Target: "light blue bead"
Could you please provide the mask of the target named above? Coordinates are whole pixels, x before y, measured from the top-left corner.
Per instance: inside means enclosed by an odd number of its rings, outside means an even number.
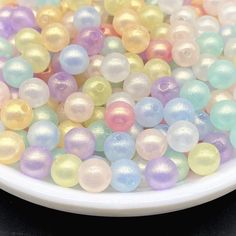
[[[202,34],[196,40],[200,48],[200,52],[206,54],[208,54],[216,56],[220,56],[223,51],[224,47],[224,40],[222,36],[218,33],[214,32],[206,32]]]
[[[75,12],[74,17],[74,21],[73,19],[74,24],[77,29],[77,30],[81,31],[81,29],[93,27],[99,27],[101,23],[101,17],[98,11],[93,7],[89,6],[84,6],[86,7],[82,7],[77,11]]]
[[[122,132],[115,132],[106,138],[104,145],[104,152],[108,160],[112,162],[122,159],[132,159],[135,153],[135,144],[134,140],[128,133]]]
[[[209,67],[208,72],[208,80],[211,85],[215,88],[220,89],[226,89],[232,86],[236,81],[236,70],[235,66],[231,61],[225,60],[218,60]]]
[[[187,99],[181,98],[177,98],[170,100],[166,105],[164,109],[164,118],[167,124],[170,125],[178,121],[183,120],[193,122],[195,117],[195,113],[194,109],[192,105]]]
[[[0,37],[0,57],[3,57],[8,59],[12,57],[13,55],[13,47],[11,43],[9,41],[2,37]]]
[[[25,146],[26,149],[29,145],[27,137],[27,132],[24,130],[20,130],[18,131],[14,131],[21,136],[24,142]]]
[[[138,166],[134,161],[130,160],[122,159],[112,163],[111,170],[112,168],[112,179],[111,184],[114,189],[120,192],[130,192],[135,190],[139,185],[141,181],[141,172]]]
[[[58,117],[56,113],[56,112],[47,105],[43,105],[43,106],[36,108],[33,110],[33,123],[41,120],[47,120],[52,122],[56,125],[58,125]]]
[[[123,46],[122,42],[120,38],[115,36],[107,36],[104,41],[103,46],[101,53],[101,54],[105,56],[112,53],[121,53],[121,54],[125,53],[125,50]]]
[[[199,140],[203,140],[207,134],[208,134],[214,130],[214,128],[211,122],[210,117],[206,112],[202,111],[198,111],[196,114],[195,118],[194,123],[196,126],[198,130],[199,134]]]
[[[175,79],[179,86],[182,87],[186,82],[191,81],[196,79],[196,76],[194,74],[192,69],[181,67],[177,67],[179,68],[175,68],[172,72],[172,75]]]
[[[87,52],[84,48],[79,45],[71,44],[63,49],[60,54],[59,59],[61,65],[64,71],[65,71],[70,74],[74,75],[84,73],[87,68],[89,64],[89,58]]]
[[[192,81],[186,82],[182,87],[180,91],[180,97],[184,98],[190,101],[192,104],[195,110],[199,110],[204,108],[208,103],[211,96],[210,91],[208,87],[204,82],[198,80],[194,80]]]
[[[93,134],[94,134],[96,141],[96,149],[94,149],[98,152],[100,152],[104,151],[104,143],[107,137],[112,134],[112,130],[111,129],[107,127],[106,123],[102,120],[98,120],[89,125],[89,127],[88,127]]]
[[[9,85],[15,88],[19,88],[19,87],[25,80],[32,79],[33,77],[33,70],[31,64],[25,60],[21,57],[16,57],[7,61],[4,65],[2,70],[3,76],[4,81]]]
[[[155,98],[151,97],[145,97],[138,101],[134,108],[136,120],[141,126],[146,127],[153,127],[160,123],[163,117],[163,106],[159,100]]]
[[[59,142],[60,133],[56,125],[50,121],[38,121],[31,125],[28,131],[27,138],[30,146],[34,146],[43,147],[49,150],[51,150],[55,148]]]
[[[212,123],[217,129],[227,131],[231,130],[236,124],[236,103],[235,101],[227,100],[225,101],[221,101],[217,103],[213,106],[211,110],[210,117]]]
[[[65,150],[63,149],[65,148],[56,148],[52,150],[52,155],[54,159],[55,159],[64,154],[66,154]]]

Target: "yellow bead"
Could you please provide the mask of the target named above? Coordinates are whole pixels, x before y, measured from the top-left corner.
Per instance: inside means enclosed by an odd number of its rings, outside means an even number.
[[[128,26],[122,36],[122,41],[124,46],[127,51],[134,53],[140,53],[144,51],[148,47],[150,40],[150,36],[148,30],[144,27],[140,25],[130,25],[132,26]]]
[[[107,12],[111,15],[115,15],[119,10],[128,6],[129,6],[130,0],[104,0],[104,6]]]
[[[157,39],[164,38],[168,38],[169,31],[170,25],[166,23],[161,23],[159,24],[158,24],[155,28],[151,30],[151,39]]]
[[[21,130],[27,128],[31,123],[33,118],[33,114],[32,109],[29,104],[25,101],[20,99],[11,99],[13,100],[8,100],[4,105],[1,110],[1,121],[3,122],[4,126],[8,128],[8,129],[17,130]]]
[[[164,60],[158,59],[151,59],[145,64],[144,68],[144,72],[149,76],[152,81],[156,81],[155,80],[165,76],[170,76],[171,74],[171,69],[168,63],[167,64]]]
[[[158,6],[149,5],[145,5],[140,11],[139,14],[140,20],[142,25],[147,28],[147,29],[152,30],[156,28],[158,24],[162,23],[164,19],[164,15]]]
[[[126,53],[125,55],[129,62],[130,66],[130,70],[133,72],[139,72],[143,71],[144,67],[144,64],[142,58],[138,55],[134,53]]]
[[[113,19],[113,26],[115,30],[118,34],[122,35],[126,28],[131,25],[134,24],[139,24],[139,17],[135,10],[127,8],[126,8],[118,11],[115,15]]]
[[[220,164],[220,154],[218,150],[214,145],[207,143],[200,143],[195,146],[190,152],[188,156],[188,160],[189,166],[193,172],[194,172],[199,175],[208,175],[214,173],[218,168]]]
[[[50,61],[50,55],[46,48],[43,46],[39,44],[35,44],[31,43],[31,44],[26,45],[23,50],[22,53],[23,58],[29,62],[32,66],[33,70],[34,73],[38,73],[43,72],[48,68]]]
[[[22,137],[18,134],[14,132],[10,131],[4,131],[0,133],[0,163],[5,164],[12,164],[17,162],[20,158],[25,148],[25,145]]]
[[[62,154],[55,159],[52,165],[51,172],[52,179],[53,179],[55,183],[61,186],[66,187],[72,187],[78,184],[79,182],[78,174],[81,161],[78,157],[72,154]]]
[[[66,4],[67,2],[68,7],[72,10],[76,10],[82,7],[82,6],[86,6],[91,5],[92,1],[93,0],[64,0],[65,2]]]
[[[70,36],[68,31],[65,26],[59,23],[52,23],[54,24],[50,24],[43,28],[41,33],[44,45],[50,52],[58,52],[60,51],[69,44],[70,40]]]
[[[78,123],[76,123],[70,120],[66,120],[62,122],[61,122],[59,126],[60,136],[59,148],[60,147],[64,147],[64,140],[65,134],[69,132],[70,130],[74,128],[78,128],[82,127],[82,125]]]
[[[37,22],[40,27],[43,28],[47,25],[52,23],[59,22],[62,18],[62,13],[60,9],[56,7],[52,6],[46,6],[44,7],[43,7],[37,12],[36,19]]]
[[[129,7],[136,11],[140,11],[144,5],[145,4],[144,0],[130,0]]]
[[[107,99],[111,96],[112,92],[112,89],[110,83],[104,78],[100,76],[95,76],[90,78],[84,83],[82,91],[87,94],[91,97],[95,105],[96,106],[100,106],[106,104]]]
[[[87,127],[92,123],[98,120],[100,120],[104,119],[105,109],[104,107],[96,107],[95,106],[94,111],[91,117],[91,118],[83,123],[84,126]]]
[[[17,33],[15,37],[15,44],[18,51],[21,52],[23,51],[24,47],[30,43],[42,44],[42,39],[41,34],[37,31],[33,29],[29,28],[24,28]]]

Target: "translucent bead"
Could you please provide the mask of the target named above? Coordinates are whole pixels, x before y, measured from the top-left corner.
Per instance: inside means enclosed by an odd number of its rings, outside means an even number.
[[[167,189],[172,187],[176,184],[178,177],[178,171],[176,166],[174,162],[168,158],[164,157],[159,157],[161,158],[156,158],[148,162],[148,163],[145,169],[145,177],[148,184],[152,189],[159,190]]]
[[[0,37],[0,57],[11,58],[13,55],[13,47],[11,43],[4,38],[2,37]]]
[[[81,160],[77,157],[71,154],[63,154],[54,160],[53,165],[52,163],[51,174],[52,178],[55,183],[63,187],[71,187],[76,186],[79,182],[79,176],[78,176],[80,164],[81,164]]]
[[[212,107],[210,115],[211,121],[216,128],[220,130],[230,131],[235,125],[236,115],[236,102],[234,101],[228,100],[224,100],[226,101],[222,101],[218,102]]]
[[[110,166],[103,160],[99,157],[94,156],[94,157],[88,160],[87,160],[80,165],[79,172],[79,182],[81,187],[88,192],[96,193],[104,191],[109,185],[111,181],[112,177],[112,172]]]
[[[17,130],[21,130],[27,128],[31,123],[33,118],[33,114],[32,109],[26,101],[19,99],[13,99],[6,101],[2,107],[1,112],[1,121],[3,122],[4,126],[8,128],[8,129]]]
[[[208,70],[208,80],[211,85],[215,88],[220,89],[226,89],[233,85],[235,83],[236,79],[236,69],[234,65],[231,61],[225,60],[218,60],[210,66]]]
[[[208,175],[214,173],[218,168],[220,164],[220,156],[219,152],[215,146],[211,144],[207,143],[200,143],[195,146],[190,152],[188,156],[188,162],[190,167],[193,172],[199,175]]]
[[[77,29],[78,30],[80,31],[85,28],[94,27],[99,27],[101,22],[101,17],[99,13],[94,7],[90,6],[83,6],[76,11],[74,15],[74,24]]]
[[[130,68],[131,72],[141,72],[143,71],[144,65],[142,58],[138,55],[134,53],[126,53],[125,55],[130,65]]]
[[[58,116],[56,112],[47,105],[44,105],[34,109],[33,112],[33,122],[36,122],[42,120],[47,120],[52,122],[56,125],[58,125]]]
[[[51,151],[53,159],[55,159],[61,156],[62,155],[66,154],[64,148],[56,148]]]
[[[68,5],[69,9],[74,10],[74,11],[78,9],[79,9],[84,6],[88,6],[91,5],[92,1],[93,0],[78,0],[80,1],[76,0],[64,0],[67,5]]]
[[[163,117],[163,107],[161,103],[158,99],[150,97],[145,97],[141,99],[140,99],[135,106],[135,114],[136,120],[141,126],[146,127],[153,127],[160,123]]]
[[[198,44],[193,41],[189,40],[185,40],[187,41],[180,41],[176,42],[173,46],[172,53],[173,59],[176,64],[183,67],[187,67],[195,65],[198,62],[200,54],[200,50]]]
[[[218,21],[215,17],[207,15],[205,15],[200,17],[199,17],[196,23],[198,25],[196,25],[198,33],[198,34],[202,34],[206,32],[215,32],[215,33],[219,32],[220,28],[219,22]]]
[[[15,88],[19,88],[20,84],[26,80],[29,79],[33,78],[33,73],[32,66],[27,61],[20,57],[15,57],[15,58],[8,60],[4,65],[2,69],[3,77],[4,81],[9,85]]]
[[[64,107],[65,113],[68,118],[75,122],[83,122],[87,120],[92,116],[94,108],[94,104],[91,98],[87,95],[80,92],[75,92],[77,93],[73,93],[69,96],[67,98],[65,102]]]
[[[189,69],[191,68],[178,67],[176,68],[172,71],[172,75],[175,79],[179,86],[181,87],[188,81],[190,81],[196,79],[195,74],[194,76],[193,70]]]
[[[144,26],[138,25],[130,25],[129,28],[128,26],[122,36],[122,41],[124,46],[126,50],[132,53],[140,53],[144,51],[148,47],[150,39],[150,35],[148,31]]]
[[[195,24],[197,19],[197,15],[195,9],[193,7],[189,6],[183,6],[176,11],[171,14],[170,19],[170,23],[173,24],[177,22],[179,23],[186,22],[191,23],[189,24],[193,25]]]
[[[135,119],[135,116],[133,108],[128,104],[124,102],[120,101],[117,101],[112,103],[106,108],[105,117],[106,124],[114,131],[127,131],[131,128],[134,123]]]
[[[143,73],[136,72],[132,72],[125,80],[123,86],[124,91],[130,94],[135,101],[140,100],[141,98],[149,96],[151,87],[151,81],[148,76]]]
[[[32,108],[40,107],[48,102],[50,94],[49,95],[49,90],[48,86],[43,80],[35,78],[24,81],[20,86],[19,89],[19,98],[20,98],[28,102]]]
[[[123,159],[112,163],[111,167],[112,173],[112,177],[111,186],[116,190],[120,192],[130,192],[135,190],[139,185],[141,181],[141,172],[139,168],[135,162],[131,160]]]
[[[73,154],[79,157],[80,159],[85,160],[89,158],[94,154],[96,142],[95,137],[91,131],[89,129],[85,128],[74,128],[72,129],[66,133],[64,138],[64,142],[65,152]]]
[[[104,57],[101,67],[101,72],[104,77],[109,81],[115,83],[121,82],[122,81],[126,78],[127,78],[130,72],[130,66],[128,61],[126,57],[123,55],[119,53],[111,53]]]
[[[9,88],[8,87],[4,82],[0,81],[0,109],[1,109],[5,102],[9,100],[11,95],[10,92]]]
[[[175,11],[179,9],[180,9],[184,2],[184,0],[158,0],[158,4],[162,11],[167,14],[169,15],[171,14]]]
[[[116,36],[107,36],[104,40],[103,47],[101,53],[103,55],[107,55],[111,53],[124,53],[125,51],[124,47],[120,38]]]
[[[207,81],[208,71],[209,67],[217,60],[217,57],[213,55],[205,54],[201,54],[201,55],[197,63],[192,67],[194,74],[198,80]]]
[[[17,133],[10,131],[4,131],[0,133],[0,163],[9,165],[17,162],[20,158],[25,148],[24,142],[20,135],[17,134]]]
[[[82,91],[86,94],[88,94],[92,99],[95,105],[96,106],[100,106],[106,104],[107,99],[111,96],[112,92],[112,89],[110,84],[107,80],[100,76],[95,76],[93,77],[89,77],[91,78],[87,79],[83,86],[83,87]]]
[[[219,22],[223,25],[231,25],[236,24],[236,6],[235,1],[231,0],[227,1],[221,1],[218,8],[218,14]]]
[[[132,159],[135,153],[135,143],[133,139],[128,133],[122,132],[114,132],[107,137],[104,144],[104,152],[107,159],[112,162],[123,159]]]
[[[229,39],[232,38],[236,37],[236,27],[233,25],[224,25],[226,26],[222,26],[220,30],[220,33],[222,37],[223,37],[225,42]]]
[[[231,60],[235,58],[236,58],[236,37],[234,38],[232,38],[228,40],[227,41],[224,48],[224,56]]]
[[[203,3],[204,10],[209,14],[215,16],[217,15],[217,12],[219,4],[222,0],[204,0]]]
[[[141,157],[146,160],[150,160],[155,158],[163,156],[167,149],[167,142],[166,137],[161,131],[154,129],[147,129],[139,133],[136,140],[136,150],[140,157]]]
[[[119,10],[128,6],[130,1],[128,0],[104,0],[104,6],[106,11],[111,15],[115,15]]]
[[[132,107],[136,106],[135,105],[135,101],[134,100],[129,93],[125,92],[117,92],[113,93],[107,101],[106,105],[107,107],[111,104],[118,101],[124,102],[128,104]]]
[[[194,80],[192,81],[186,82],[182,87],[180,91],[180,97],[184,98],[190,101],[193,106],[195,110],[199,110],[204,108],[207,105],[211,95],[208,86],[203,82],[198,80]]]
[[[60,51],[69,44],[70,40],[70,36],[68,31],[64,25],[59,23],[54,23],[48,25],[43,28],[41,33],[44,46],[51,52],[58,52]]]
[[[64,71],[68,73],[73,75],[80,74],[84,72],[85,72],[88,67],[89,63],[89,58],[87,52],[84,48],[79,45],[71,44],[63,49],[60,54],[59,60],[62,67]]]
[[[224,47],[224,41],[221,35],[217,33],[213,32],[204,32],[206,33],[202,33],[197,39],[197,42],[199,46],[201,54],[202,53],[208,54],[216,56],[220,56],[223,51]]]
[[[20,168],[23,173],[28,176],[38,179],[42,179],[46,177],[47,177],[50,172],[52,161],[52,156],[50,152],[46,149],[42,147],[28,147],[24,152],[21,157],[20,162]]]
[[[184,120],[188,121],[193,122],[195,117],[195,113],[193,105],[186,99],[182,98],[176,98],[169,101],[164,108],[163,112],[164,116],[164,121],[165,119],[166,123],[170,125],[178,121]]]

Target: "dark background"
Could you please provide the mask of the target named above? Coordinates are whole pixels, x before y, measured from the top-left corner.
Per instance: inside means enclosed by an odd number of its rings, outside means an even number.
[[[236,191],[233,192],[221,198],[203,205],[189,209],[177,212],[154,216],[130,218],[114,218],[94,217],[71,214],[57,211],[38,206],[15,197],[3,191],[0,191],[0,236],[11,235],[17,236],[34,235],[38,236],[57,235],[77,235],[86,236],[91,232],[95,230],[96,235],[100,236],[101,232],[105,232],[109,230],[105,228],[108,225],[113,227],[108,235],[112,235],[112,229],[121,234],[128,235],[126,230],[128,227],[131,231],[137,229],[147,230],[146,236],[153,235],[157,236],[161,235],[174,235],[187,236],[192,235],[221,236],[228,235],[226,236],[236,235]],[[82,230],[86,230],[87,233],[82,233]]]

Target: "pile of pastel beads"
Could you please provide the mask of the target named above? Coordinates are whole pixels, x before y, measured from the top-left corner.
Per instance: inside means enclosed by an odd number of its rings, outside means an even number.
[[[122,192],[130,192],[142,187],[158,190],[168,189],[186,180],[190,173],[202,176],[210,175],[234,156],[236,145],[236,0],[36,0],[2,0],[0,4],[0,164],[12,165],[29,177],[46,181],[50,178],[59,186],[81,188],[89,192],[101,192],[109,188]]]

